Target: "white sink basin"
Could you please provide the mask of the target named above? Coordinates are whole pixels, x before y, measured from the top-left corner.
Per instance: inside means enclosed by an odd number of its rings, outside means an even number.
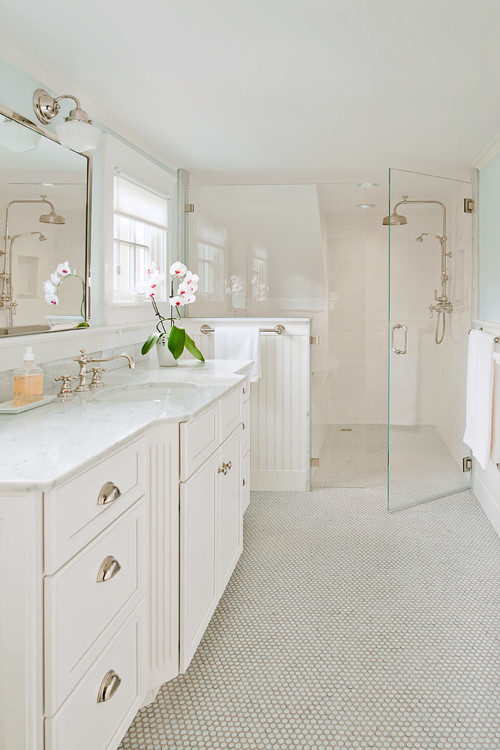
[[[166,402],[179,399],[186,400],[198,393],[200,387],[194,383],[178,382],[172,382],[168,383],[149,383],[117,386],[101,389],[95,393],[96,398],[105,402],[153,402],[155,401]]]

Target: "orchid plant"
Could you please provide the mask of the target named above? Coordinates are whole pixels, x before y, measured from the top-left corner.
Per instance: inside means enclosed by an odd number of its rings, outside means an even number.
[[[146,280],[136,285],[136,292],[148,296],[151,301],[154,311],[159,320],[156,326],[158,332],[148,337],[141,350],[143,356],[162,338],[168,335],[168,347],[174,358],[178,359],[186,348],[194,357],[204,362],[204,357],[184,329],[176,326],[174,318],[174,309],[179,320],[181,318],[180,307],[195,302],[199,277],[187,270],[186,266],[178,261],[170,267],[170,296],[169,301],[171,308],[171,313],[170,317],[164,317],[160,312],[155,298],[159,287],[164,278],[161,274],[158,266],[154,263],[146,268]],[[165,327],[165,321],[170,321],[170,330],[168,333]]]
[[[59,288],[66,278],[72,276],[80,279],[82,286],[82,297],[80,309],[80,315],[85,318],[85,280],[74,271],[72,273],[68,261],[59,264],[48,280],[43,283],[43,288],[45,296],[45,302],[51,305],[55,306],[59,305]],[[77,327],[88,327],[87,321],[81,321]]]

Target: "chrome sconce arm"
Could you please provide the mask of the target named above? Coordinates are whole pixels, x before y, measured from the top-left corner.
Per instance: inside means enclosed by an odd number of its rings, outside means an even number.
[[[70,111],[68,116],[55,128],[61,144],[77,151],[87,151],[97,147],[101,133],[99,129],[93,125],[86,111],[82,109],[79,100],[73,95],[65,94],[54,98],[43,89],[36,89],[33,95],[33,108],[38,119],[44,124],[50,123],[58,114],[61,108],[60,101],[64,99],[72,99],[77,106]]]

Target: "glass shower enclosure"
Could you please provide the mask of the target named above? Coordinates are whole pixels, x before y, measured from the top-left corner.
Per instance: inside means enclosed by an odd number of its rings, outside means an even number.
[[[389,231],[389,257],[388,492],[388,508],[392,511],[463,491],[470,487],[470,473],[463,472],[463,458],[469,456],[469,449],[462,442],[465,426],[467,345],[471,321],[472,217],[464,211],[464,199],[472,198],[470,182],[392,169],[389,176],[389,212],[383,221]]]

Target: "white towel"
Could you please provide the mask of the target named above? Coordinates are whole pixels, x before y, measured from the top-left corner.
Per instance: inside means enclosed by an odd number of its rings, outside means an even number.
[[[494,378],[493,401],[493,414],[492,419],[493,423],[492,438],[492,444],[491,457],[494,462],[498,464],[500,463],[500,358],[498,355],[494,355]]]
[[[493,383],[494,363],[493,357],[494,347],[494,336],[478,330],[471,330],[469,338],[467,372],[467,387],[466,428],[463,440],[471,449],[474,456],[483,470],[486,468],[491,451]]]
[[[253,360],[253,364],[250,372],[250,382],[257,382],[261,376],[260,342],[259,327],[227,327],[215,324],[215,359]]]

